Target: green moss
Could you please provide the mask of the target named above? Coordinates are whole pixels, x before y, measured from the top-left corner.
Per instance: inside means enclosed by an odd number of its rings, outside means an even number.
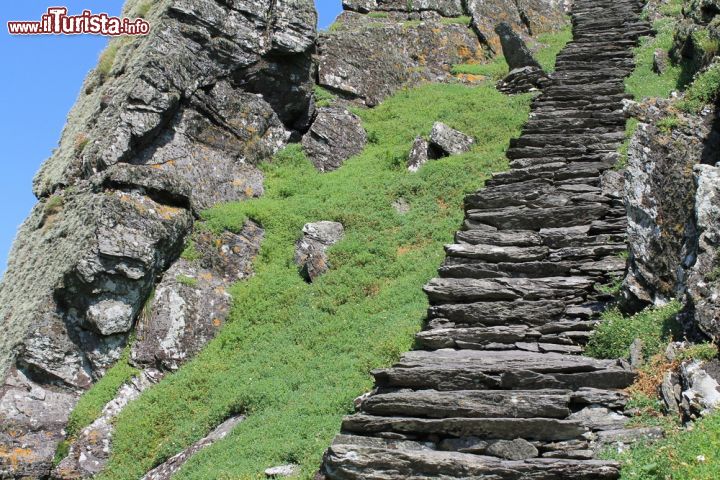
[[[318,85],[314,86],[314,94],[317,107],[326,107],[331,105],[337,100],[337,96],[325,88]]]
[[[46,217],[54,214],[59,212],[62,208],[64,204],[64,197],[60,194],[56,194],[50,197],[49,197],[44,207],[44,214]]]
[[[585,353],[591,357],[612,359],[619,358],[627,358],[629,354],[629,348],[633,341],[639,338],[643,343],[643,352],[647,359],[661,351],[669,341],[680,336],[681,332],[680,326],[676,319],[677,315],[682,309],[680,302],[674,301],[665,306],[656,308],[649,308],[631,317],[625,317],[615,308],[604,313],[601,322],[593,333]]]
[[[197,248],[195,241],[191,239],[187,243],[180,257],[185,260],[190,262],[199,260],[202,257],[200,253]]]
[[[382,19],[387,18],[388,18],[388,13],[384,12],[371,12],[366,15],[370,18]]]
[[[692,360],[708,361],[718,357],[718,346],[712,343],[699,343],[679,351],[677,357],[679,361]]]
[[[195,278],[184,275],[179,275],[176,277],[176,281],[181,284],[190,287],[196,287],[198,284],[198,280]]]
[[[441,23],[448,25],[458,24],[459,25],[470,26],[471,22],[472,22],[472,18],[468,16],[462,16],[458,17],[445,17],[441,19]]]
[[[676,116],[671,115],[663,118],[659,120],[656,124],[657,128],[663,133],[668,134],[673,130],[679,127],[681,123],[680,119]]]
[[[53,467],[59,465],[62,460],[66,458],[70,451],[70,442],[66,440],[62,440],[64,441],[59,442],[58,446],[57,446],[53,460]]]
[[[398,93],[374,109],[357,109],[373,142],[336,172],[319,174],[305,157],[300,146],[292,145],[262,166],[266,179],[266,194],[262,198],[216,207],[202,215],[211,230],[238,229],[248,217],[260,223],[267,232],[251,279],[232,287],[234,305],[228,323],[200,355],[128,406],[118,419],[110,465],[100,479],[134,479],[206,434],[230,414],[243,412],[249,416],[231,435],[192,458],[176,479],[255,478],[272,465],[293,462],[302,465],[304,478],[310,478],[334,435],[338,432],[342,416],[352,411],[353,399],[372,387],[371,369],[389,365],[411,347],[429,306],[421,288],[435,273],[444,256],[443,246],[462,223],[464,195],[482,186],[491,173],[508,168],[504,153],[511,138],[518,136],[529,112],[530,95],[504,96],[489,85],[472,88],[461,85],[427,85]],[[334,219],[346,225],[346,237],[329,251],[332,270],[309,285],[300,277],[293,262],[294,244],[305,222]],[[477,138],[473,152],[429,163],[413,175],[404,166],[414,137],[427,134],[435,121],[442,121]],[[391,205],[400,196],[412,205],[411,212],[400,216]]]
[[[88,426],[99,417],[102,412],[103,407],[114,398],[121,386],[129,382],[131,378],[138,374],[138,370],[130,366],[128,362],[130,353],[129,345],[124,351],[118,363],[108,371],[101,381],[94,387],[82,396],[70,416],[68,424],[66,428],[67,437],[72,438],[79,434],[81,430]]]

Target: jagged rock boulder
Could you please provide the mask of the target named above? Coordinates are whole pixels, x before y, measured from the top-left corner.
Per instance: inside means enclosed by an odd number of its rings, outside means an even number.
[[[496,26],[495,30],[500,40],[504,57],[510,69],[513,70],[528,67],[533,67],[537,69],[541,69],[539,63],[535,60],[527,46],[521,37],[516,33],[509,24],[505,22],[501,22]]]
[[[312,57],[317,17],[312,0],[295,0],[286,2],[190,0],[155,2],[146,19],[154,26],[149,36],[117,40],[103,57],[102,65],[88,76],[54,155],[43,165],[33,184],[40,201],[19,232],[0,291],[0,372],[9,388],[0,389],[0,425],[13,421],[13,438],[0,438],[0,452],[22,446],[24,455],[0,455],[0,476],[48,476],[54,451],[67,415],[80,394],[116,361],[155,283],[179,256],[199,210],[221,202],[257,196],[262,193],[262,176],[254,166],[284,145],[295,130],[305,130],[312,115]],[[33,402],[42,397],[42,408],[56,415],[17,416],[12,403]]]
[[[402,0],[344,0],[343,5],[346,9],[366,13],[373,11],[389,11],[418,12],[432,11],[446,17],[456,17],[464,14],[464,9],[462,0],[416,0],[412,1]]]
[[[417,137],[413,143],[408,159],[408,170],[412,172],[417,172],[421,167],[423,165],[429,161],[430,157],[430,143],[422,137]]]
[[[519,438],[514,440],[500,440],[491,443],[486,450],[486,454],[509,460],[523,460],[536,457],[539,455],[537,448],[529,442],[523,439]]]
[[[296,244],[295,262],[300,268],[300,273],[307,281],[311,282],[316,278],[326,272],[329,268],[327,253],[327,249],[341,240],[344,235],[344,226],[338,222],[322,221],[320,222],[306,224],[303,229],[303,236]]]
[[[695,203],[695,218],[698,238],[696,262],[691,271],[688,282],[688,295],[695,321],[700,330],[710,337],[716,342],[720,342],[720,167],[708,165],[697,165],[695,169],[695,178],[697,187]]]
[[[458,131],[440,122],[436,122],[431,131],[429,140],[431,152],[430,158],[439,158],[444,156],[457,155],[470,151],[475,142],[473,138]]]
[[[309,131],[303,138],[302,144],[305,152],[311,161],[319,171],[326,172],[335,170],[341,166],[345,160],[362,152],[367,142],[367,135],[364,129],[360,118],[342,107],[326,107],[320,109]]]
[[[486,54],[481,43],[471,29],[464,25],[443,23],[440,16],[425,11],[421,22],[400,12],[387,12],[387,18],[373,18],[358,13],[347,11],[340,16],[333,31],[321,34],[318,41],[318,82],[346,98],[374,106],[403,86],[411,86],[423,81],[441,81],[451,79],[450,71],[453,64],[476,63],[485,60]]]

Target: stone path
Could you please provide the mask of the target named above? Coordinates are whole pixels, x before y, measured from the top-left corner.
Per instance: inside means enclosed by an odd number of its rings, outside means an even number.
[[[625,394],[620,391],[633,383],[634,373],[624,361],[597,360],[581,356],[592,329],[610,297],[596,288],[625,271],[626,223],[619,175],[611,170],[624,137],[624,79],[634,67],[632,50],[639,36],[649,34],[649,25],[640,20],[641,0],[576,0],[573,12],[574,39],[557,58],[557,72],[535,104],[522,136],[513,142],[508,152],[512,170],[496,175],[484,189],[466,198],[466,223],[455,244],[447,247],[447,260],[425,290],[432,304],[426,329],[417,336],[417,350],[407,353],[391,368],[375,371],[376,389],[361,400],[357,414],[344,418],[341,433],[326,454],[321,473],[328,479],[462,478],[523,479],[618,479],[618,464],[594,459],[598,440],[626,437]]]

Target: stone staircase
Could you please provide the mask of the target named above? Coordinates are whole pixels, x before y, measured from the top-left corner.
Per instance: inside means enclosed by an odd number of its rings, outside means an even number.
[[[447,258],[438,275],[425,289],[432,305],[425,330],[417,336],[417,350],[407,353],[391,368],[375,371],[376,390],[358,400],[358,413],[343,419],[342,431],[326,454],[320,474],[329,479],[427,479],[431,478],[554,479],[618,479],[618,464],[594,459],[603,438],[627,438],[624,389],[634,381],[634,371],[623,361],[598,360],[580,356],[598,317],[611,297],[598,288],[624,272],[626,219],[617,174],[611,170],[624,137],[624,79],[634,68],[632,49],[640,36],[650,34],[650,26],[639,20],[643,2],[636,0],[576,0],[573,10],[574,39],[557,58],[557,71],[535,104],[522,136],[511,144],[508,154],[512,169],[489,180],[486,188],[467,197],[465,229],[457,234],[456,243],[447,247]]]

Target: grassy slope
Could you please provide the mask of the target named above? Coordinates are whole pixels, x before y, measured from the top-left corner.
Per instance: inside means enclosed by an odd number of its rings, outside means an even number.
[[[509,139],[518,135],[529,111],[530,95],[504,97],[489,84],[473,88],[457,85],[428,85],[399,93],[374,110],[359,111],[371,140],[365,151],[334,173],[318,175],[297,145],[289,147],[265,166],[267,194],[262,199],[218,207],[204,214],[206,228],[238,230],[248,216],[262,223],[267,233],[253,279],[233,287],[235,303],[228,325],[201,355],[129,406],[118,419],[110,466],[99,478],[134,479],[204,435],[229,415],[242,412],[250,417],[231,436],[193,458],[177,478],[263,478],[263,469],[286,462],[301,463],[306,478],[317,468],[322,453],[338,430],[342,415],[352,411],[352,400],[373,386],[369,370],[390,364],[411,347],[414,333],[420,329],[428,305],[420,287],[433,276],[444,256],[442,245],[450,241],[461,220],[463,195],[480,187],[491,173],[508,168],[504,154]],[[346,224],[347,237],[331,250],[332,271],[310,286],[301,281],[292,260],[294,243],[304,222],[335,219]],[[478,144],[471,153],[430,163],[416,174],[407,173],[404,164],[413,138],[428,133],[433,122],[439,120],[475,136]],[[86,394],[72,418],[76,430],[92,422],[109,393],[117,390],[131,372],[123,362]],[[547,45],[538,55],[549,65],[569,38],[568,31],[543,38]],[[391,203],[401,197],[411,205],[410,214],[398,215]]]
[[[290,147],[265,166],[267,193],[263,199],[217,207],[205,214],[207,228],[240,228],[246,216],[261,222],[268,232],[252,280],[234,286],[235,303],[230,323],[200,356],[128,407],[118,419],[111,463],[103,478],[136,479],[150,468],[199,438],[231,413],[248,413],[248,418],[230,437],[196,456],[177,478],[255,478],[267,467],[289,462],[300,462],[307,476],[318,466],[321,455],[338,429],[342,415],[351,411],[353,398],[371,388],[370,369],[388,365],[412,346],[413,334],[420,328],[427,305],[420,287],[433,276],[443,257],[442,244],[449,242],[462,219],[462,196],[480,186],[491,172],[506,169],[504,151],[527,117],[530,96],[504,97],[489,86],[429,85],[397,94],[375,110],[360,111],[372,143],[337,172],[318,175],[296,145]],[[304,223],[319,220],[340,220],[347,228],[347,237],[331,250],[333,269],[313,285],[304,284],[292,262],[294,243]],[[428,133],[435,120],[441,120],[478,138],[473,153],[429,163],[417,174],[409,174],[403,165],[414,136]],[[398,215],[390,204],[401,196],[413,207],[408,215]]]

